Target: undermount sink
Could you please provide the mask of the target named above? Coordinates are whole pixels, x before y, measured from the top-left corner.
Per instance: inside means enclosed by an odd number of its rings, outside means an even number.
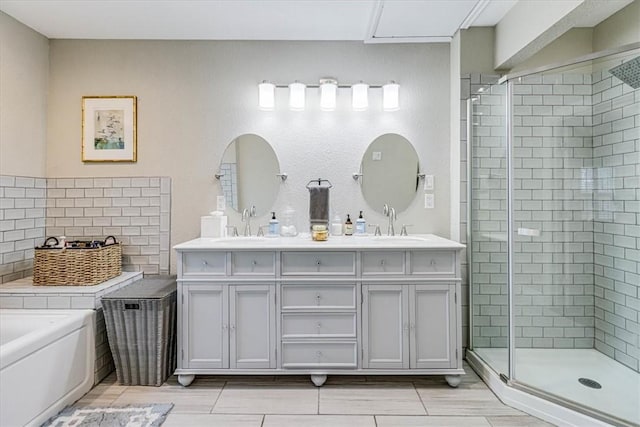
[[[250,236],[237,236],[235,237],[228,237],[217,239],[218,241],[226,243],[231,242],[237,242],[239,243],[255,241],[264,241],[268,239],[266,237]]]
[[[426,239],[422,237],[408,236],[372,236],[368,237],[374,241],[377,241],[391,243],[398,243],[416,241],[425,241]]]

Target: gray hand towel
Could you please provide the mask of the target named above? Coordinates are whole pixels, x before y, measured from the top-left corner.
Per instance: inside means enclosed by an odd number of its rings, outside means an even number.
[[[311,224],[328,224],[329,220],[329,187],[309,187],[310,196],[309,215]]]

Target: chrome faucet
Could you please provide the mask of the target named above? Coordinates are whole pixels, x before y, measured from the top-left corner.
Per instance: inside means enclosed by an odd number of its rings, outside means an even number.
[[[256,209],[254,205],[252,205],[251,208],[247,209],[247,208],[243,209],[242,216],[242,221],[244,222],[246,221],[244,232],[244,236],[246,237],[251,236],[251,228],[250,221],[251,217],[255,217],[256,215]]]
[[[389,218],[387,233],[388,236],[395,236],[395,234],[394,223],[397,218],[395,209],[393,207],[389,207],[388,204],[384,204],[383,209],[383,214]]]

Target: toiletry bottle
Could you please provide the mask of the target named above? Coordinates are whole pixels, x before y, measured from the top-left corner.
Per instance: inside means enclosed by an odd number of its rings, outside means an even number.
[[[366,234],[366,222],[364,218],[363,217],[363,211],[360,211],[358,219],[356,221],[356,234],[362,235]]]
[[[344,233],[346,236],[350,236],[353,235],[353,224],[350,218],[350,216],[351,215],[347,214],[347,218],[345,223],[344,226]]]
[[[343,232],[343,225],[340,217],[337,213],[334,217],[333,221],[331,224],[331,234],[334,236],[341,236]]]
[[[275,212],[270,212],[272,213],[272,217],[269,222],[269,232],[268,232],[270,236],[278,236],[280,232],[280,225],[278,220],[276,219]]]

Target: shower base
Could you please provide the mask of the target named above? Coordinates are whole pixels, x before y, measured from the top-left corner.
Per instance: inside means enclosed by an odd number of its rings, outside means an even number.
[[[518,382],[565,399],[627,421],[632,425],[640,425],[640,374],[593,349],[516,349],[516,378]],[[472,352],[468,352],[468,359],[480,358],[498,373],[508,374],[507,348],[477,348]],[[600,389],[591,388],[579,383],[580,377],[595,381],[601,385]],[[469,360],[473,367],[473,360]]]

